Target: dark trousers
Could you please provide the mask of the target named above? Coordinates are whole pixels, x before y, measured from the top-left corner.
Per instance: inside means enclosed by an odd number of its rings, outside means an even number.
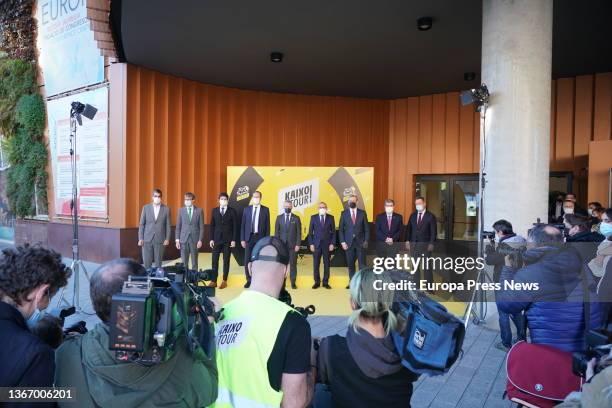
[[[212,269],[218,273],[219,262],[219,258],[221,253],[223,254],[223,279],[225,282],[228,278],[230,264],[231,254],[230,242],[226,242],[220,243],[216,242],[212,250]]]
[[[290,264],[289,262],[290,270],[290,281],[291,283],[295,283],[297,275],[297,258],[298,254],[295,250],[295,246],[287,243],[288,242],[284,242],[287,248],[289,254],[290,260],[289,258]]]
[[[162,243],[155,243],[153,241],[149,242],[144,242],[142,249],[143,263],[145,268],[150,268],[154,264],[156,268],[160,268],[162,265],[163,256],[165,247]]]
[[[358,261],[359,270],[360,270],[366,267],[366,249],[363,248],[363,244],[353,240],[345,252],[346,256],[350,280],[354,276],[355,272],[355,262]]]
[[[181,247],[180,252],[182,261],[186,269],[198,270],[198,256],[197,241],[189,239],[189,240],[180,243]],[[190,257],[192,266],[190,269],[188,265]]]
[[[250,259],[251,253],[255,245],[259,239],[261,237],[259,233],[252,233],[250,236],[245,249],[245,256],[244,261],[245,275],[247,282],[251,282],[251,277],[249,273],[248,266]]]
[[[323,277],[323,284],[328,284],[330,272],[330,259],[329,244],[325,243],[321,243],[319,246],[315,246],[315,250],[313,254],[313,272],[314,282],[320,284],[321,280],[319,270],[321,257],[323,259],[324,272]]]
[[[512,332],[510,324],[510,318],[513,321],[516,328],[517,334],[517,341],[526,340],[526,324],[524,316],[521,312],[511,314],[503,312],[498,310],[500,331],[500,335],[503,345],[507,347],[512,347]]]
[[[389,257],[394,258],[399,251],[398,252],[399,246],[400,244],[396,242],[390,245],[384,242],[377,242],[376,245],[376,253],[378,257],[380,257],[384,258]]]
[[[422,265],[421,269],[423,270],[424,278],[428,283],[433,281],[433,273],[431,269],[427,267],[427,259],[431,256],[431,252],[427,250],[429,243],[417,242],[412,242],[410,246],[410,251],[413,258],[419,257],[423,257]],[[421,271],[420,270],[415,272],[415,277],[418,277],[417,281],[423,279]]]

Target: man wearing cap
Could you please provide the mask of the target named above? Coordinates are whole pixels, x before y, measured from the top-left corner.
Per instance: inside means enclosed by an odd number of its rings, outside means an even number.
[[[219,408],[242,406],[289,407],[305,407],[311,399],[313,390],[313,374],[310,361],[311,341],[310,327],[306,319],[292,308],[277,299],[284,284],[290,257],[286,245],[277,237],[264,237],[258,241],[252,250],[248,265],[251,282],[250,288],[244,291],[236,298],[225,305],[216,329],[216,359],[218,371],[218,398],[213,406]]]

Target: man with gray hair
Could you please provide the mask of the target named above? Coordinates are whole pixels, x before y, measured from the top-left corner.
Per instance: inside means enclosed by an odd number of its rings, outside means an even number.
[[[292,202],[287,199],[284,203],[284,211],[280,214],[277,217],[275,225],[275,236],[279,238],[287,247],[289,253],[290,263],[290,279],[292,289],[297,289],[296,283],[297,271],[297,256],[300,248],[302,237],[300,217],[292,212],[293,206]]]
[[[524,311],[532,343],[544,344],[569,352],[580,352],[585,350],[584,331],[584,304],[586,297],[584,292],[582,279],[589,278],[582,271],[582,261],[576,249],[564,245],[562,231],[551,225],[541,224],[534,227],[530,232],[526,251],[522,255],[525,265],[516,270],[517,266],[507,255],[501,274],[501,289],[497,293],[497,306],[500,311],[509,314],[515,314]],[[590,328],[599,327],[602,315],[599,303],[590,303]],[[587,294],[591,300],[595,298],[595,292]]]
[[[286,245],[276,237],[263,237],[252,249],[248,265],[251,281],[250,289],[245,291],[224,306],[221,318],[216,327],[217,355],[217,364],[219,375],[219,396],[214,407],[260,406],[273,407],[306,407],[312,398],[314,373],[310,362],[311,342],[310,326],[305,318],[289,306],[278,300],[285,281],[289,256]]]
[[[145,275],[144,267],[131,259],[117,259],[101,265],[93,275],[90,282],[90,293],[94,309],[101,322],[85,334],[68,337],[56,352],[55,387],[74,387],[78,396],[78,407],[85,408],[102,406],[129,407],[146,405],[151,407],[164,406],[182,407],[207,406],[214,402],[217,396],[217,371],[213,359],[195,360],[189,351],[186,339],[182,336],[177,342],[174,354],[168,361],[152,366],[143,365],[136,362],[118,360],[113,351],[109,350],[109,324],[111,320],[111,302],[113,295],[120,293],[124,283],[130,275]],[[73,407],[73,403],[60,402],[59,406]]]

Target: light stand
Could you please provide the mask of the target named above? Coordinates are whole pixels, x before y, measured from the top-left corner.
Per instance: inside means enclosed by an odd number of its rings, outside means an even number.
[[[480,153],[479,186],[479,210],[477,240],[477,257],[484,258],[483,232],[484,230],[484,198],[486,186],[486,176],[485,169],[487,156],[486,135],[486,113],[489,101],[489,91],[484,83],[478,88],[461,92],[461,100],[463,105],[474,103],[476,111],[480,111],[481,122]],[[481,289],[483,283],[491,283],[492,279],[483,267],[478,272],[476,279],[477,286],[472,295],[465,316],[465,323],[466,327],[470,317],[475,325],[485,322],[487,313],[487,305],[486,292]],[[477,308],[473,307],[476,303]]]
[[[81,113],[91,120],[95,116],[97,109],[90,105],[85,105],[79,102],[74,102],[71,104],[70,117],[70,153],[71,165],[72,187],[72,194],[70,206],[71,210],[71,220],[73,233],[72,246],[72,262],[70,267],[74,275],[74,279],[72,304],[67,301],[64,297],[65,291],[65,286],[62,290],[58,302],[58,308],[63,302],[70,306],[74,306],[76,311],[88,314],[84,312],[80,305],[80,296],[79,292],[80,284],[79,285],[81,269],[88,281],[90,277],[80,257],[78,236],[79,232],[78,223],[78,186],[77,167],[76,144],[76,136],[77,124],[82,125]]]

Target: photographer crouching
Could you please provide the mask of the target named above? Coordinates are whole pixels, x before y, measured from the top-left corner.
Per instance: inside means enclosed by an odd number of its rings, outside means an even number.
[[[47,308],[51,299],[61,287],[66,285],[72,271],[62,263],[60,254],[37,246],[26,245],[4,250],[0,262],[0,346],[0,385],[4,387],[52,387],[55,367],[53,349],[31,332],[28,327],[33,325],[40,319],[43,310]]]
[[[103,264],[93,275],[90,282],[90,294],[94,310],[102,322],[85,334],[72,336],[66,339],[56,352],[56,366],[55,386],[60,387],[76,387],[78,407],[110,407],[123,408],[139,406],[156,407],[160,406],[185,407],[200,407],[209,405],[217,398],[217,372],[213,358],[195,358],[189,351],[186,335],[177,337],[175,347],[169,357],[155,364],[146,364],[141,361],[118,358],[118,353],[109,349],[111,334],[109,328],[113,296],[124,292],[124,284],[130,276],[137,277],[146,275],[145,268],[131,259],[118,259]],[[140,316],[136,316],[136,308],[119,312],[131,322],[125,322],[131,327]]]
[[[507,247],[512,248],[523,246],[526,241],[524,238],[514,233],[512,224],[503,219],[497,221],[493,224],[494,234],[494,241],[486,248],[485,259],[485,264],[494,266],[493,282],[499,283],[502,269],[505,264],[505,253],[501,250]],[[514,313],[507,313],[503,311],[498,306],[498,313],[501,341],[494,346],[502,351],[508,351],[512,345],[512,332],[510,324],[510,318],[514,323],[517,334],[517,341],[526,340],[526,333],[525,320],[522,311]]]
[[[586,347],[584,332],[584,307],[585,295],[582,283],[583,275],[582,271],[583,263],[579,254],[575,248],[564,247],[562,231],[552,225],[536,224],[530,232],[526,249],[522,255],[524,266],[519,267],[511,260],[511,256],[506,257],[506,263],[501,272],[502,290],[497,293],[497,304],[500,311],[511,314],[524,311],[532,343],[548,345],[569,352],[583,352]],[[590,303],[590,328],[597,328],[601,323],[602,315],[600,303]],[[516,288],[519,284],[524,290],[505,288],[504,281],[513,282]],[[592,300],[595,296],[595,292],[588,294]],[[529,285],[531,290],[525,289]]]

